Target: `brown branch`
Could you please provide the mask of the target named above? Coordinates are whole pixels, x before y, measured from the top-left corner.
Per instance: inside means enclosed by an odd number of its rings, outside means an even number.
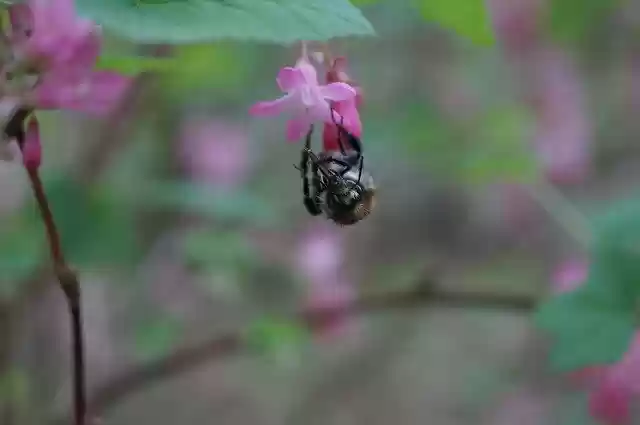
[[[426,283],[410,291],[364,296],[345,307],[317,310],[311,313],[305,312],[298,312],[292,315],[292,319],[301,323],[311,331],[322,329],[326,322],[337,313],[345,312],[350,315],[358,315],[398,309],[423,308],[429,306],[452,308],[473,308],[502,309],[510,311],[527,313],[535,307],[536,299],[531,296],[507,295],[477,292],[453,292],[440,290]],[[245,333],[243,330],[215,336],[208,341],[189,347],[179,349],[165,358],[130,369],[115,377],[100,388],[89,399],[89,410],[92,415],[98,415],[128,396],[157,381],[179,375],[194,369],[209,361],[219,360],[248,350],[244,337]],[[63,424],[65,420],[60,420],[55,424]]]
[[[76,273],[69,268],[64,257],[59,235],[39,173],[38,166],[26,166],[33,193],[38,206],[48,239],[50,253],[57,279],[67,301],[71,320],[72,338],[72,365],[74,412],[74,425],[84,425],[86,416],[85,352],[80,301],[80,287]]]
[[[86,416],[86,396],[84,343],[82,327],[82,312],[80,298],[80,287],[76,273],[69,268],[65,260],[60,239],[38,170],[27,168],[30,182],[46,231],[50,252],[54,265],[54,273],[64,292],[70,313],[72,338],[73,393],[75,424],[84,425]],[[99,179],[108,166],[113,155],[117,151],[127,142],[123,135],[132,122],[131,118],[138,107],[142,97],[152,79],[150,74],[145,73],[134,78],[129,90],[114,110],[103,123],[97,141],[81,154],[76,179],[87,188]],[[23,283],[21,292],[12,299],[7,316],[8,328],[12,328],[12,319],[21,314],[29,301],[44,287],[50,272],[50,267],[44,260]],[[153,53],[166,54],[161,46]]]

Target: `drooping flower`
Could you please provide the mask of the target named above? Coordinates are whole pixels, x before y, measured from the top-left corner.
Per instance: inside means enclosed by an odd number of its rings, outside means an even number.
[[[320,86],[318,82],[316,69],[304,55],[299,59],[294,67],[283,67],[276,78],[279,88],[287,94],[273,101],[262,101],[253,105],[249,111],[254,116],[273,116],[285,113],[291,116],[287,124],[286,136],[289,141],[297,141],[303,137],[312,123],[317,121],[328,122],[335,120],[339,122],[342,118],[336,113],[332,114],[329,101],[345,101],[356,96],[356,90],[344,82],[335,82]]]
[[[344,258],[344,249],[342,237],[337,229],[327,223],[319,223],[310,228],[303,236],[297,254],[296,264],[298,271],[308,283],[305,308],[311,317],[316,312],[320,312],[322,320],[315,328],[321,336],[330,337],[338,335],[347,329],[348,321],[348,310],[355,296],[354,288],[342,277]],[[322,313],[329,310],[330,314]]]
[[[109,71],[93,71],[101,51],[102,37],[100,28],[91,21],[79,18],[76,14],[73,0],[31,0],[24,4],[9,7],[11,26],[9,37],[14,60],[5,70],[9,84],[31,76],[35,77],[35,81],[19,90],[25,103],[36,109],[66,109],[101,115],[106,113],[114,107],[130,84],[130,78]]]
[[[574,382],[592,389],[589,396],[589,411],[592,416],[607,425],[627,425],[631,422],[630,404],[633,397],[640,395],[640,332],[636,332],[629,349],[620,361],[611,365],[596,366],[585,368],[570,374],[570,379]],[[565,292],[574,290],[586,281],[588,265],[585,261],[577,260],[570,260],[560,265],[553,275],[553,281],[554,289],[558,292]]]
[[[360,118],[358,109],[362,103],[362,90],[350,78],[346,71],[346,58],[338,57],[331,65],[326,74],[326,80],[328,84],[334,84],[339,82],[346,83],[355,88],[356,92],[356,96],[340,101],[332,101],[331,105],[337,113],[341,116],[340,120],[335,122],[341,125],[349,132],[356,137],[360,138],[362,134],[362,124]],[[338,127],[332,122],[325,122],[323,132],[323,148],[325,151],[340,150],[340,145],[338,135]]]
[[[195,180],[208,183],[217,187],[232,188],[241,182],[247,175],[249,164],[249,142],[247,132],[241,127],[221,120],[209,119],[205,117],[193,117],[186,120],[183,125],[180,141],[181,154],[185,167]]]

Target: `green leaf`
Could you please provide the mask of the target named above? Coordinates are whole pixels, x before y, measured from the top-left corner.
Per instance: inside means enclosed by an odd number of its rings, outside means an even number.
[[[166,72],[175,70],[177,61],[171,58],[160,58],[136,56],[121,56],[101,55],[96,65],[96,69],[113,71],[127,75],[135,75],[146,71],[157,72]]]
[[[627,350],[634,332],[634,312],[619,305],[600,298],[600,290],[594,290],[594,284],[587,284],[578,290],[558,296],[543,304],[536,316],[536,322],[539,327],[547,331],[552,335],[554,344],[551,354],[551,365],[559,371],[567,371],[595,365],[609,364],[619,361],[623,354]]]
[[[372,26],[359,10],[346,0],[173,0],[161,1],[103,0],[77,0],[78,12],[115,32],[136,42],[151,43],[189,43],[227,39],[281,43],[290,43],[301,40],[324,41],[336,37],[359,35],[375,35]]]
[[[416,6],[422,15],[426,20],[438,23],[443,27],[454,30],[458,34],[468,38],[477,44],[486,45],[493,44],[495,40],[488,12],[484,0],[414,0]]]
[[[142,361],[150,361],[166,355],[172,348],[175,343],[179,338],[182,330],[182,327],[179,322],[171,318],[164,318],[143,325],[138,328],[136,332],[134,351],[137,358]]]
[[[583,40],[589,31],[601,20],[609,14],[614,11],[616,7],[620,5],[621,0],[551,0],[549,15],[549,24],[552,35],[556,38],[565,41],[574,42]]]

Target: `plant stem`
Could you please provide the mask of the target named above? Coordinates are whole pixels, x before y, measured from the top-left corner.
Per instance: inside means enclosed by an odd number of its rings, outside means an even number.
[[[80,299],[80,286],[76,273],[68,267],[64,255],[58,231],[37,167],[26,167],[33,193],[45,227],[51,256],[53,262],[55,274],[66,299],[70,314],[71,323],[73,386],[74,414],[74,425],[84,425],[86,416],[86,397],[85,374],[84,343],[82,326],[83,320]]]

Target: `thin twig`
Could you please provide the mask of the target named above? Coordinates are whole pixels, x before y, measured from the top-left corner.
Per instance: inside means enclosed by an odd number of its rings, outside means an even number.
[[[84,425],[86,416],[86,406],[85,359],[84,340],[82,326],[83,321],[80,300],[80,287],[76,273],[68,267],[64,255],[58,231],[37,167],[26,167],[32,190],[38,206],[45,228],[49,245],[50,254],[54,267],[55,274],[66,299],[71,319],[72,341],[72,362],[73,384],[74,416],[74,425]]]
[[[337,313],[345,313],[351,315],[359,315],[399,309],[423,308],[429,306],[452,308],[470,308],[501,309],[517,312],[530,312],[536,304],[536,298],[532,296],[509,295],[475,292],[459,292],[445,291],[425,284],[408,291],[363,296],[347,306],[321,309],[311,312],[297,312],[291,316],[291,320],[297,321],[312,331],[322,328]],[[203,343],[179,349],[172,354],[153,362],[134,367],[115,377],[97,390],[89,399],[89,409],[92,414],[99,414],[129,396],[158,381],[176,376],[196,368],[209,361],[220,360],[247,351],[248,347],[244,338],[246,334],[244,330],[217,335]],[[65,424],[65,419],[54,422],[58,424]]]

